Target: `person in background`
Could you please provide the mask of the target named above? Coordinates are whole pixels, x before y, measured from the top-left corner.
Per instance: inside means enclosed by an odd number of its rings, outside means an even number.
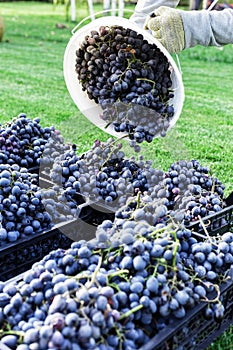
[[[198,10],[200,8],[202,0],[190,0],[189,5],[190,6],[190,10]]]
[[[171,53],[177,53],[185,49],[193,47],[197,45],[208,46],[222,46],[228,44],[233,43],[233,10],[228,8],[221,11],[211,10],[213,11],[203,10],[198,11],[192,10],[181,10],[176,8],[180,0],[140,0],[136,3],[134,14],[130,17],[130,21],[142,28],[150,30],[153,36],[160,41],[163,46]]]

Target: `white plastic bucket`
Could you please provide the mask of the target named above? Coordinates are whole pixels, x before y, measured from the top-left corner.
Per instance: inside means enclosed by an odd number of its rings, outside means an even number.
[[[92,100],[90,100],[86,92],[82,90],[82,87],[78,80],[77,74],[75,71],[76,55],[76,51],[80,46],[86,35],[89,35],[92,30],[98,31],[100,26],[110,26],[117,25],[134,30],[138,33],[143,35],[144,38],[151,44],[155,44],[166,57],[170,63],[172,86],[171,88],[174,92],[174,97],[169,100],[169,104],[174,106],[174,115],[170,121],[170,124],[168,130],[174,127],[181,113],[184,100],[184,88],[181,74],[174,60],[167,50],[162,46],[160,42],[156,39],[147,31],[140,28],[125,18],[111,16],[105,17],[98,18],[74,32],[73,30],[73,35],[69,41],[65,51],[63,65],[65,81],[69,92],[73,100],[76,105],[86,118],[87,118],[98,127],[109,134],[120,138],[125,133],[116,132],[111,125],[107,128],[106,127],[107,123],[100,118],[102,111],[101,107]]]

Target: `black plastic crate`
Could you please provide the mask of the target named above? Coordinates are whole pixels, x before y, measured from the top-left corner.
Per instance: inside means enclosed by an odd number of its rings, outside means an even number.
[[[200,350],[205,349],[225,331],[233,324],[233,267],[229,274],[229,281],[221,285],[220,288],[221,294],[220,294],[225,310],[223,319],[219,322],[212,319],[208,321],[204,316],[204,311],[206,307],[206,303],[199,304],[194,308],[188,311],[185,318],[181,320],[174,320],[174,322],[162,330],[145,345],[138,350]],[[202,219],[203,224],[204,223],[209,235],[223,234],[233,229],[233,204],[217,213],[208,216]],[[195,231],[205,235],[205,230],[199,220],[189,225],[189,228]],[[215,295],[210,293],[208,296],[211,300]]]
[[[92,224],[97,226],[101,224],[104,220],[109,220],[113,221],[115,217],[115,212],[108,210],[104,207],[98,202],[89,202],[88,205],[90,214],[90,218],[86,217],[86,222],[88,222]]]
[[[174,318],[172,322],[147,342],[147,343],[138,350],[196,350],[205,349],[218,337],[233,324],[233,269],[229,274],[230,279],[225,283],[220,286],[220,297],[225,308],[224,316],[222,320],[217,322],[213,319],[207,320],[204,315],[205,308],[207,307],[207,303],[201,303],[187,312],[186,317],[180,320]],[[72,221],[60,226],[62,233],[68,236],[78,233],[74,240],[82,239],[89,240],[94,238],[96,227],[106,216],[105,212],[101,217],[99,210],[98,204],[94,203],[87,205],[80,206],[80,219]],[[223,210],[223,212],[211,216],[211,222],[223,215],[228,218],[228,224],[221,228],[221,233],[227,232],[232,222],[232,206]],[[20,281],[20,272],[12,279],[7,272],[7,280],[12,281]],[[216,296],[215,292],[209,293],[208,298],[212,299]],[[5,350],[10,350],[7,346],[3,346],[0,341],[0,349]],[[25,264],[23,267],[25,273]]]
[[[39,165],[37,166],[36,166],[28,168],[28,172],[33,174],[37,174],[38,176],[43,177],[43,178],[49,180],[47,181],[51,181],[50,174],[48,173],[42,169],[40,168],[44,168]]]
[[[38,174],[39,176],[39,171],[40,167],[38,166],[34,166],[29,168],[28,167],[28,172],[35,174]]]
[[[10,278],[15,276],[24,271],[30,268],[33,263],[39,260],[44,256],[54,249],[61,248],[68,248],[72,242],[66,235],[61,232],[61,228],[65,231],[65,224],[60,224],[55,226],[51,229],[20,239],[12,243],[6,243],[0,247],[0,280],[5,281]]]
[[[233,205],[225,208],[220,211],[213,214],[207,216],[186,226],[188,228],[201,234],[205,235],[205,230],[207,230],[209,235],[212,236],[219,234],[222,234],[233,229]],[[109,217],[112,221],[114,219],[117,208],[113,206],[107,204],[102,201],[95,201],[91,202],[92,209],[93,207],[96,212],[102,215],[105,213],[107,218]]]
[[[40,175],[39,180],[39,185],[42,189],[46,189],[51,188],[54,186],[54,183],[48,179],[44,177],[41,177]]]
[[[202,234],[205,234],[205,230],[207,230],[209,235],[213,235],[222,234],[233,229],[233,205],[231,205],[214,214],[205,217],[200,220],[194,222],[187,226],[188,228],[193,230]]]
[[[25,271],[31,267],[34,262],[38,261],[46,255],[52,250],[59,248],[67,249],[73,241],[83,240],[81,239],[89,240],[93,239],[95,236],[97,226],[107,219],[112,220],[114,219],[114,214],[107,213],[99,211],[95,203],[89,202],[88,204],[84,203],[78,206],[79,213],[78,214],[78,218],[62,223],[56,224],[53,228],[18,240],[12,243],[7,243],[1,246],[0,247],[0,280],[5,281]]]
[[[79,219],[73,222],[72,226],[72,230],[69,229],[69,224],[66,229],[62,228],[64,233],[73,241],[77,241],[83,239],[87,241],[95,238],[97,226],[101,224],[105,220],[109,220],[113,221],[115,216],[114,213],[108,213],[101,211],[97,204],[94,202],[89,201],[88,203],[79,206],[80,213],[79,215]]]
[[[115,212],[120,208],[113,202],[108,204],[102,200],[93,200],[92,205],[97,211],[111,215],[112,214],[115,218]]]
[[[137,350],[203,350],[205,349],[233,324],[233,270],[231,270],[229,274],[230,279],[225,283],[222,284],[220,288],[220,296],[225,309],[224,316],[221,321],[207,320],[204,316],[204,311],[207,305],[206,303],[201,303],[187,312],[186,317],[180,320],[175,319],[155,336],[148,341],[149,342]],[[16,277],[6,281],[10,283],[21,281],[23,274],[21,274]],[[0,350],[10,350],[9,348],[0,342]],[[212,292],[208,296],[210,299],[215,297],[216,293]]]
[[[233,205],[233,190],[228,196],[228,197],[224,199],[225,202],[227,206],[229,206]]]
[[[204,316],[204,311],[206,307],[206,303],[201,303],[194,308],[188,311],[185,318],[181,320],[176,320],[168,326],[163,329],[146,344],[139,349],[140,350],[200,350],[205,349],[225,331],[233,324],[233,271],[230,271],[230,280],[222,285],[220,289],[222,301],[225,308],[224,316],[222,320],[218,322],[212,319],[208,321]],[[209,299],[213,298],[217,294],[209,293]]]

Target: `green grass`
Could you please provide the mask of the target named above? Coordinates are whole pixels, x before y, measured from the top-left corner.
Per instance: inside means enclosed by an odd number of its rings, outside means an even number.
[[[63,58],[66,47],[71,36],[71,31],[80,20],[88,15],[87,7],[78,5],[77,10],[77,23],[66,22],[64,6],[59,5],[55,8],[50,4],[30,2],[5,2],[0,4],[0,16],[4,17],[5,27],[5,33],[0,46],[0,122],[5,123],[23,111],[31,118],[40,117],[42,125],[53,125],[61,131],[67,142],[75,142],[81,152],[88,150],[96,139],[106,140],[109,136],[90,123],[80,112],[74,104],[67,90],[63,75]],[[143,144],[142,151],[146,158],[153,160],[154,165],[165,170],[173,161],[181,159],[198,159],[202,164],[210,167],[214,175],[218,177],[226,186],[226,196],[232,189],[233,168],[232,164],[233,142],[233,126],[232,67],[233,49],[232,45],[228,45],[221,49],[197,47],[181,52],[179,56],[185,90],[185,101],[181,115],[176,125],[165,138],[155,139],[152,144]],[[209,348],[216,350],[224,350],[229,349],[233,342],[233,335],[230,330]],[[67,28],[61,29],[56,28],[56,23],[63,23]],[[126,152],[133,152],[129,149],[125,143]],[[95,10],[99,11],[101,7],[98,5]],[[126,7],[133,9],[132,5]]]

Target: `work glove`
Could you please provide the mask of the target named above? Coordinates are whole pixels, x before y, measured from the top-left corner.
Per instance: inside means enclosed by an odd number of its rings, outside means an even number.
[[[137,1],[133,14],[130,16],[129,21],[135,24],[139,27],[143,29],[145,21],[149,13],[150,14],[151,13],[156,9],[162,6],[171,7],[169,8],[174,8],[178,5],[180,0],[137,0]]]
[[[185,37],[183,23],[180,11],[166,6],[161,6],[148,16],[146,20],[144,25],[144,29],[148,29],[152,31],[152,35],[161,42],[162,45],[166,48],[168,52],[173,53],[177,53],[181,51],[185,48]]]

